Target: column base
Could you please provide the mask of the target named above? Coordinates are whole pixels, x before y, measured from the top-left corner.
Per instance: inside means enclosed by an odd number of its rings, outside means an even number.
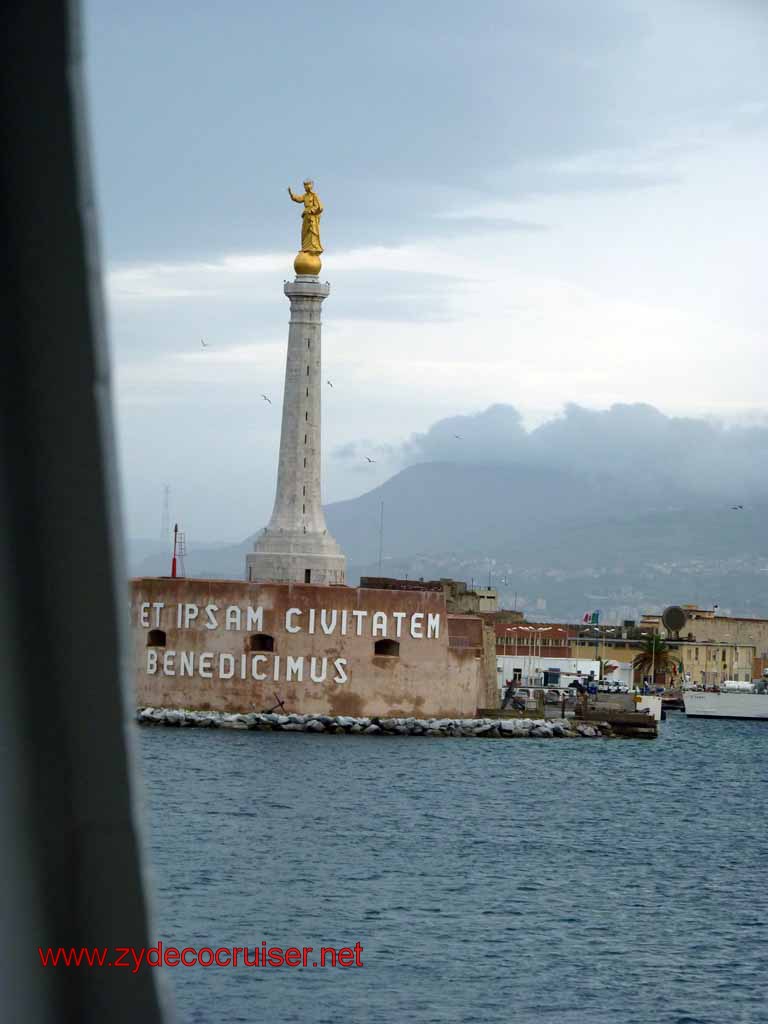
[[[345,584],[346,575],[346,559],[337,542],[328,534],[265,531],[254,544],[254,551],[246,555],[246,580],[304,583],[315,585]]]

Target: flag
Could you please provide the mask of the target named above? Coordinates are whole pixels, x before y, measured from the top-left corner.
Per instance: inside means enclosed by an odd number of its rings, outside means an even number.
[[[588,612],[584,614],[583,623],[587,623],[591,621],[591,614],[592,613]]]
[[[600,610],[594,610],[591,615],[591,624],[598,624],[600,614]]]

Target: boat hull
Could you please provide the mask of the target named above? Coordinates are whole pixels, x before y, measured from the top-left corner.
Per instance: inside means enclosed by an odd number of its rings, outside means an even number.
[[[686,692],[683,697],[686,715],[690,717],[753,720],[768,720],[768,694],[742,693]]]

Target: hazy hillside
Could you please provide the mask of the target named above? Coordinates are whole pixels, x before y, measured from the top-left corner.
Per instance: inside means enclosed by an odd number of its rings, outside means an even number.
[[[328,525],[353,562],[370,562],[378,557],[380,507],[384,501],[384,550],[391,555],[439,553],[449,551],[496,560],[513,559],[518,566],[560,564],[568,566],[619,561],[630,565],[661,557],[729,557],[735,553],[768,551],[768,535],[764,527],[765,504],[735,512],[729,506],[668,485],[661,491],[650,491],[642,480],[637,483],[606,474],[592,476],[526,466],[434,463],[409,467],[376,489],[352,500],[326,507]]]
[[[427,577],[450,576],[487,583],[489,575],[506,599],[543,616],[572,618],[597,605],[617,617],[631,617],[644,608],[676,601],[694,601],[768,616],[768,533],[765,528],[767,505],[756,504],[737,511],[716,499],[704,499],[670,483],[657,490],[610,474],[592,475],[526,465],[481,465],[439,462],[410,466],[361,497],[326,507],[328,526],[348,555],[350,583],[362,573],[377,573],[380,512],[384,502],[384,573]],[[185,564],[189,575],[240,578],[252,537],[235,546],[191,545]],[[135,547],[130,567],[133,574],[167,574],[168,555]]]

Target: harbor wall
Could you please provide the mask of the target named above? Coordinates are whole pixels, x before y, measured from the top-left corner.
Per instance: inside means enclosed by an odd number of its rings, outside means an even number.
[[[132,658],[135,673],[137,705],[237,712],[265,711],[282,701],[287,713],[368,716],[468,717],[487,704],[496,679],[492,640],[479,617],[448,614],[443,593],[218,580],[142,578],[131,581]]]

